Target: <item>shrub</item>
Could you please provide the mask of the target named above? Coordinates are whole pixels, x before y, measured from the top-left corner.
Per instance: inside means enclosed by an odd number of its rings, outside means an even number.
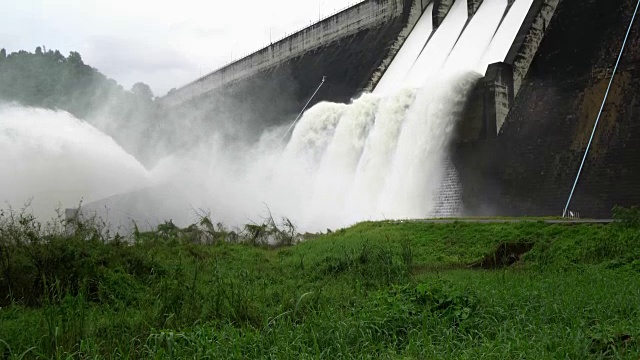
[[[74,231],[67,233],[68,227],[42,226],[31,214],[0,213],[0,307],[15,301],[30,306],[41,306],[47,295],[53,291],[50,284],[56,284],[56,291],[62,294],[76,295],[83,292],[87,299],[94,302],[109,301],[121,298],[126,293],[113,286],[115,278],[126,279],[128,283],[135,281],[142,283],[155,271],[161,268],[151,257],[148,252],[141,248],[121,241],[119,237],[109,240],[101,229],[89,223],[74,222]],[[126,298],[130,300],[130,293]]]
[[[613,210],[613,215],[614,219],[619,221],[622,226],[630,228],[640,228],[640,209],[637,205],[629,208],[619,207],[621,206],[615,206]]]

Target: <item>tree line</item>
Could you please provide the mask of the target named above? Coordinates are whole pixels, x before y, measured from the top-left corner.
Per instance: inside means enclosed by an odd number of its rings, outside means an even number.
[[[157,133],[158,117],[161,112],[150,87],[142,82],[134,84],[131,90],[126,90],[114,80],[107,77],[94,68],[84,63],[81,54],[72,50],[66,57],[57,50],[48,50],[43,47],[37,47],[33,53],[22,50],[8,54],[4,48],[0,50],[0,102],[13,102],[24,106],[39,107],[66,111],[77,117],[95,125],[118,141],[125,149],[137,156],[149,147],[149,134]]]

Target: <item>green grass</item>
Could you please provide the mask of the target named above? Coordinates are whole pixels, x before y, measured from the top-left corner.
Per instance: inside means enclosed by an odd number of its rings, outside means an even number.
[[[336,358],[511,359],[515,358],[638,359],[640,355],[640,231],[634,221],[608,225],[551,225],[540,222],[493,224],[364,223],[291,246],[270,247],[233,243],[221,239],[255,243],[256,236],[230,236],[228,231],[202,231],[206,226],[180,230],[167,225],[154,232],[134,235],[131,243],[109,238],[93,226],[80,227],[70,236],[59,230],[43,229],[31,218],[0,216],[0,358]],[[536,245],[514,265],[496,270],[471,270],[466,266],[494,253],[500,243],[534,243]],[[201,245],[202,234],[212,235]]]

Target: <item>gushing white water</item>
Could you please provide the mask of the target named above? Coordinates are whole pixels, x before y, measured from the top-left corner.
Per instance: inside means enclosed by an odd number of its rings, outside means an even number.
[[[82,199],[87,202],[149,185],[148,174],[144,167],[133,157],[117,145],[113,139],[105,135],[90,125],[77,119],[65,112],[57,112],[40,109],[28,109],[10,105],[0,106],[0,168],[2,172],[0,179],[0,200],[15,208],[22,208],[27,200],[31,199],[31,210],[38,216],[52,215],[56,207],[76,207]]]
[[[427,216],[434,211],[434,200],[442,180],[443,163],[456,122],[461,112],[469,91],[479,78],[478,74],[466,73],[450,78],[442,78],[432,82],[420,90],[412,107],[409,112],[398,141],[398,145],[390,175],[383,190],[378,208],[391,218],[417,218]]]
[[[345,219],[354,222],[360,220],[378,218],[382,213],[378,207],[379,195],[382,191],[391,168],[393,158],[397,148],[400,131],[405,120],[407,112],[415,100],[415,90],[406,89],[390,97],[381,99],[376,117],[376,122],[367,139],[364,150],[357,167],[352,187],[348,195]]]
[[[348,106],[344,104],[323,102],[318,104],[306,112],[301,120],[295,128],[286,149],[286,154],[290,156],[294,153],[298,158],[302,152],[307,163],[314,165],[319,162],[324,152],[329,145],[334,134],[337,125]]]
[[[350,187],[353,181],[358,163],[364,149],[365,143],[375,119],[379,99],[373,94],[365,94],[348,107],[340,121],[330,144],[320,164],[320,168],[313,185],[309,211],[304,222],[310,222],[334,223],[342,218],[345,201]]]

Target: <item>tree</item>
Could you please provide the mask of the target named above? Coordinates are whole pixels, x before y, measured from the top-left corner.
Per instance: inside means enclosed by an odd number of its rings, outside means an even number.
[[[68,62],[73,65],[84,65],[81,55],[77,52],[71,51],[67,59]]]
[[[7,56],[6,51],[3,47],[1,50],[0,48],[0,61],[5,60]]]
[[[134,84],[131,90],[131,92],[135,95],[140,98],[151,100],[153,97],[153,93],[149,85],[139,82]]]
[[[39,45],[37,48],[36,46],[35,53],[37,55],[43,55],[43,52],[41,47]]]
[[[63,63],[66,61],[65,57],[61,54],[59,50],[55,50],[52,55],[54,60],[59,63]]]

